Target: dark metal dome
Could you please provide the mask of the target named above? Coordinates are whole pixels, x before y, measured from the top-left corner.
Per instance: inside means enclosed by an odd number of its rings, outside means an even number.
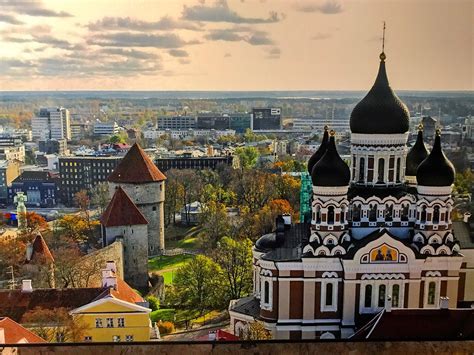
[[[324,154],[326,152],[328,140],[329,140],[328,128],[326,125],[324,128],[324,134],[320,145],[316,151],[310,158],[307,165],[308,171],[310,175],[314,166],[320,159]]]
[[[437,130],[434,144],[430,154],[419,166],[416,174],[417,178],[417,184],[423,186],[449,186],[453,184],[455,177],[455,169],[451,162],[447,158],[444,154],[441,147],[440,131]]]
[[[377,77],[373,86],[364,98],[356,105],[351,114],[350,122],[351,133],[382,134],[393,134],[404,133],[409,130],[409,112],[407,108],[390,87],[385,68],[385,55],[383,52],[380,56],[381,60]]]
[[[406,176],[416,176],[417,171],[419,164],[428,157],[429,153],[424,144],[423,139],[423,132],[421,124],[420,126],[416,142],[415,143],[410,150],[407,155],[406,162]]]
[[[331,136],[327,145],[327,150],[320,160],[314,165],[311,175],[313,186],[326,186],[330,187],[343,186],[348,186],[350,179],[350,170],[347,164],[342,160],[337,151],[335,144],[334,132],[332,130]]]

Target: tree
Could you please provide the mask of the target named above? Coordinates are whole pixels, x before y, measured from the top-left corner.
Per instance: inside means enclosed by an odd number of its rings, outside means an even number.
[[[259,170],[247,169],[236,171],[237,176],[233,180],[234,190],[237,195],[237,200],[239,204],[248,207],[250,213],[257,211],[267,204],[272,199],[275,194],[274,185],[274,175],[265,173]]]
[[[84,242],[89,239],[91,229],[99,225],[98,221],[88,221],[80,215],[69,214],[63,216],[57,220],[57,226],[61,235],[64,237],[67,237],[79,243]]]
[[[169,181],[173,179],[180,185],[180,192],[182,200],[181,206],[188,206],[191,202],[198,201],[201,194],[202,186],[201,181],[198,177],[196,171],[189,169],[185,169],[181,170],[170,170],[167,175]],[[185,212],[185,224],[189,223],[189,211],[186,207]]]
[[[103,214],[109,202],[109,187],[107,183],[99,183],[99,184],[95,186],[92,190],[91,202],[94,206],[98,207],[100,215],[101,214]]]
[[[21,214],[18,218],[22,218],[26,220],[26,222],[20,232],[20,237],[25,237],[30,240],[35,232],[41,232],[49,230],[49,226],[47,222],[43,217],[38,214],[34,212],[26,212]]]
[[[127,135],[125,132],[121,132],[121,133],[114,135],[112,135],[109,139],[109,143],[115,144],[118,143],[126,143],[127,141]]]
[[[263,322],[259,321],[257,321],[250,323],[250,324],[247,331],[243,336],[245,340],[268,340],[272,339],[271,333],[269,330],[265,329]]]
[[[184,198],[184,186],[180,183],[178,178],[179,174],[177,170],[172,169],[167,172],[166,191],[166,197],[164,205],[165,209],[164,211],[165,217],[165,226],[167,226],[172,222],[176,225],[176,213],[179,212],[180,207]]]
[[[24,315],[24,322],[29,325],[33,332],[48,342],[79,342],[83,340],[88,327],[82,318],[82,316],[71,316],[66,308],[46,309],[36,307]]]
[[[145,296],[145,300],[149,303],[149,308],[153,311],[155,311],[159,309],[160,303],[159,299],[156,296],[150,295],[146,297]]]
[[[240,165],[243,168],[253,168],[256,164],[258,160],[259,154],[258,150],[254,147],[250,146],[245,146],[247,147],[240,147],[235,150],[235,154],[239,157]]]
[[[202,246],[205,248],[215,248],[219,240],[224,236],[229,234],[231,226],[229,222],[225,205],[211,200],[206,204],[202,206],[201,223],[202,231],[200,234]]]
[[[174,284],[175,299],[182,305],[190,308],[199,310],[200,314],[203,314],[205,310],[213,309],[222,299],[220,294],[221,288],[221,271],[219,266],[211,259],[202,255],[197,255],[194,259],[177,270],[173,284]]]
[[[252,250],[252,243],[247,237],[246,239],[237,241],[228,237],[223,237],[218,244],[212,255],[213,259],[220,267],[226,280],[227,295],[228,301],[246,296],[252,291],[252,265],[253,261]]]

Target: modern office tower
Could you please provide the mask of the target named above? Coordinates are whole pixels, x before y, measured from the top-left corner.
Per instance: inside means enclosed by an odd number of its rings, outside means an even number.
[[[41,140],[54,139],[62,139],[71,140],[70,114],[68,110],[62,107],[56,107],[54,108],[41,108],[37,117],[32,118],[32,130],[33,138]]]
[[[281,112],[281,108],[252,108],[251,127],[252,130],[280,130],[282,127]]]
[[[93,134],[96,136],[107,136],[114,135],[119,133],[119,127],[117,123],[115,122],[95,122],[94,125]]]

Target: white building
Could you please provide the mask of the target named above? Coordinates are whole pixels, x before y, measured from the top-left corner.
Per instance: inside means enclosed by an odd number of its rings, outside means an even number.
[[[95,122],[94,125],[93,134],[96,136],[108,136],[115,135],[119,133],[120,129],[117,123],[115,122]]]
[[[62,107],[56,107],[54,108],[41,108],[38,116],[32,119],[32,134],[34,139],[42,140],[53,139],[62,139],[71,140],[70,114],[68,110]]]

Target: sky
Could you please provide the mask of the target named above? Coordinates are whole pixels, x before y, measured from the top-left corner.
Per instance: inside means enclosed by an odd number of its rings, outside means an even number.
[[[321,90],[368,90],[375,79],[381,51],[383,20],[386,24],[385,50],[387,70],[391,86],[396,90],[474,90],[474,0],[192,0],[0,0],[0,90]]]

